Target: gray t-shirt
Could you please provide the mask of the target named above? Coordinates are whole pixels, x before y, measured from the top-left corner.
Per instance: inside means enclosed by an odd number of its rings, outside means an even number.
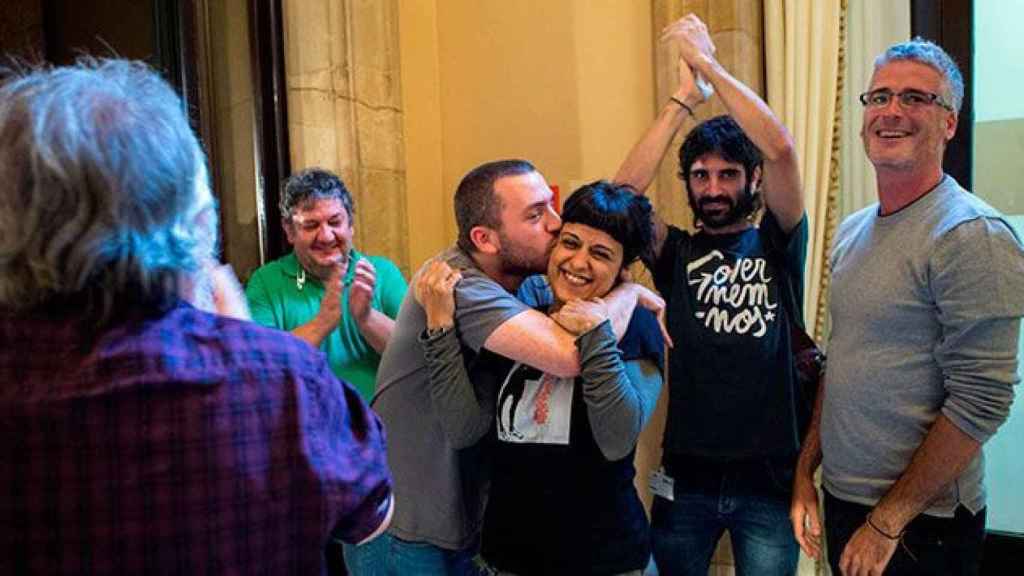
[[[896,213],[881,217],[877,203],[849,217],[839,228],[832,255],[831,332],[821,426],[824,488],[840,499],[867,505],[876,504],[908,467],[912,457],[940,413],[976,441],[985,442],[1007,417],[1017,379],[1017,346],[1021,317],[1024,313],[1024,249],[1000,214],[947,176],[934,190]],[[960,503],[974,513],[984,506],[983,457],[981,452],[924,513],[949,518]]]
[[[377,390],[371,405],[383,421],[387,439],[388,459],[394,482],[395,511],[389,531],[402,540],[428,543],[447,549],[462,549],[473,544],[481,526],[483,510],[481,447],[455,448],[445,435],[439,420],[447,415],[434,413],[429,384],[429,375],[422,346],[418,340],[426,325],[425,313],[410,290],[401,306],[394,331],[382,358],[378,372]],[[455,247],[442,254],[443,259],[462,271],[462,279],[456,289],[456,327],[466,361],[471,362],[492,332],[504,322],[529,308],[480,270],[466,254]]]

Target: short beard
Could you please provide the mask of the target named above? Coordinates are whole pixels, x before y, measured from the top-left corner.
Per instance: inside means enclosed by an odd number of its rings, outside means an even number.
[[[689,204],[693,213],[695,224],[699,227],[707,229],[718,229],[727,227],[751,216],[756,209],[755,202],[755,194],[752,190],[752,182],[747,182],[739,196],[738,201],[734,203],[730,198],[722,199],[729,204],[729,208],[722,216],[712,217],[706,214],[702,204],[710,203],[708,198],[699,203],[695,200],[687,184],[687,192]]]
[[[502,247],[501,254],[501,262],[502,270],[505,274],[522,277],[538,274],[546,273],[549,256],[554,245],[553,240],[548,246],[540,262],[531,261],[530,255],[520,248],[499,230],[498,235]]]

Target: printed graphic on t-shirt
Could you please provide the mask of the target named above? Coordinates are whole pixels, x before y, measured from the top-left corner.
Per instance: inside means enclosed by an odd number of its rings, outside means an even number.
[[[729,259],[720,250],[713,250],[704,256],[689,263],[686,268],[688,283],[696,298],[695,316],[707,328],[717,333],[748,335],[761,339],[767,331],[768,323],[776,321],[778,302],[769,302],[769,284],[772,279],[768,274],[766,259],[762,257]]]
[[[569,443],[574,380],[558,378],[541,372],[533,368],[517,363],[501,386],[498,397],[497,437],[501,441],[514,443],[558,444],[565,445]]]

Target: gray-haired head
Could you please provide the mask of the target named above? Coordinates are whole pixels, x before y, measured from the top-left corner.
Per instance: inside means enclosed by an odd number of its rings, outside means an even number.
[[[185,115],[182,101],[159,75],[142,63],[119,60],[82,59],[75,66],[27,70],[8,79],[0,88],[0,240],[0,307],[17,312],[64,302],[100,324],[110,321],[115,301],[119,310],[129,307],[160,308],[170,305],[179,294],[179,281],[205,264],[215,249],[216,214],[206,181],[205,158]]]
[[[279,202],[279,207],[282,219],[286,225],[290,223],[295,209],[304,205],[308,202],[324,199],[338,199],[344,207],[351,223],[355,212],[352,197],[340,177],[328,170],[317,167],[312,167],[296,172],[286,179],[282,185],[282,191]]]
[[[958,66],[948,53],[935,43],[920,37],[916,37],[909,41],[894,44],[876,58],[874,64],[874,71],[877,72],[880,68],[893,61],[914,61],[931,67],[941,74],[945,81],[945,88],[947,93],[942,95],[958,114],[964,98],[964,84],[963,77]]]

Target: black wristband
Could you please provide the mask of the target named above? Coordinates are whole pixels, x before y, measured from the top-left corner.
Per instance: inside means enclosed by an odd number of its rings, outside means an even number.
[[[691,107],[686,104],[685,102],[674,96],[670,96],[670,100],[676,103],[689,113],[690,116],[693,117],[694,113]]]
[[[872,519],[870,511],[866,517],[866,521],[867,525],[879,534],[889,540],[896,541],[900,540],[903,536],[905,532],[905,530],[894,536],[884,531],[875,524]]]

